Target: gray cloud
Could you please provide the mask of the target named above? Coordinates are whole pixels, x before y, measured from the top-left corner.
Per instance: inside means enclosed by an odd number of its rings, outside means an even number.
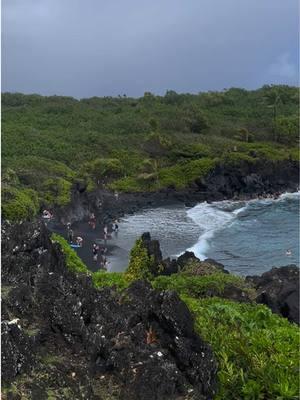
[[[169,88],[181,92],[194,92],[219,89],[235,86],[254,88],[266,83],[298,84],[298,0],[152,0],[2,0],[2,91],[18,91],[27,93],[56,94],[82,97],[125,94],[138,97],[146,91],[162,94]]]

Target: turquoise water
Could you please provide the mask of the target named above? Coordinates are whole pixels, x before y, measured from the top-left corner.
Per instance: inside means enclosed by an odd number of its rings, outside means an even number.
[[[192,208],[177,206],[146,210],[137,214],[123,218],[120,224],[120,232],[116,242],[118,249],[111,261],[111,270],[123,270],[127,264],[129,251],[140,234],[146,231],[150,232],[152,237],[160,241],[164,257],[176,257],[187,249],[194,252],[201,259],[212,258],[224,264],[227,269],[240,275],[255,274],[260,274],[274,266],[280,266],[293,263],[299,265],[299,193],[283,194],[278,200],[269,199],[244,201],[226,201],[210,203],[202,203]],[[288,248],[293,253],[289,256],[285,254]]]

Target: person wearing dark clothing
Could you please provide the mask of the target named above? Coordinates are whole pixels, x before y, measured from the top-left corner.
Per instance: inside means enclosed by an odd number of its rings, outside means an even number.
[[[113,222],[113,227],[112,228],[115,233],[117,233],[119,229],[118,224],[117,222],[119,221],[115,220],[114,224]]]
[[[74,230],[70,229],[68,231],[68,240],[72,245],[74,237],[73,231]]]

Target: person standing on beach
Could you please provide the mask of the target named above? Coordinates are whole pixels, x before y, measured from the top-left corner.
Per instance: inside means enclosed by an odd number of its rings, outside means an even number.
[[[106,270],[107,272],[108,268],[109,262],[106,258],[106,262],[105,260],[103,267],[105,271]]]
[[[93,230],[96,228],[96,218],[94,213],[91,213],[89,223]]]
[[[104,227],[103,233],[104,231],[104,242],[106,246],[108,235],[108,227],[106,224]]]
[[[94,243],[93,246],[92,250],[93,254],[93,260],[96,261],[97,261],[98,255],[99,246]]]
[[[118,221],[116,219],[113,224],[112,228],[115,233],[117,233],[119,229],[118,225]]]
[[[68,240],[71,244],[73,243],[74,233],[73,235],[73,231],[70,227],[70,229],[68,229]]]

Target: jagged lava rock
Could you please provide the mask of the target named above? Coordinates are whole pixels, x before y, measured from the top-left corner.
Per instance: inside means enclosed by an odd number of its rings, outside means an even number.
[[[299,324],[299,268],[295,265],[290,265],[273,269],[264,273],[260,276],[249,276],[245,279],[253,284],[257,291],[257,296],[256,301],[259,303],[266,304],[275,313],[287,318],[291,321]]]
[[[146,247],[148,254],[148,255],[153,257],[154,264],[158,265],[162,260],[162,254],[160,248],[160,244],[158,240],[152,240],[149,232],[146,232],[142,234],[141,238],[145,247]]]
[[[63,384],[74,394],[72,398],[105,399],[113,385],[114,391],[110,398],[126,400],[183,399],[213,399],[216,389],[216,378],[217,366],[211,349],[193,330],[193,319],[187,307],[174,292],[160,292],[151,288],[150,284],[142,281],[135,282],[125,291],[120,293],[108,287],[98,291],[93,287],[91,277],[84,274],[76,274],[68,270],[58,244],[52,242],[44,225],[27,223],[11,226],[4,223],[2,227],[2,281],[5,293],[3,300],[4,319],[2,323],[6,338],[1,341],[8,350],[4,352],[2,375],[4,383],[11,384],[23,371],[18,360],[23,359],[25,375],[34,365],[35,371],[46,367],[50,382],[46,378],[37,382],[29,379],[26,386],[32,399],[46,398],[47,385],[58,391]],[[41,364],[40,355],[48,352],[64,360],[57,370]],[[17,317],[20,328],[11,323]],[[76,371],[76,378],[70,378],[70,371]],[[34,327],[36,333],[29,335],[28,331]]]

